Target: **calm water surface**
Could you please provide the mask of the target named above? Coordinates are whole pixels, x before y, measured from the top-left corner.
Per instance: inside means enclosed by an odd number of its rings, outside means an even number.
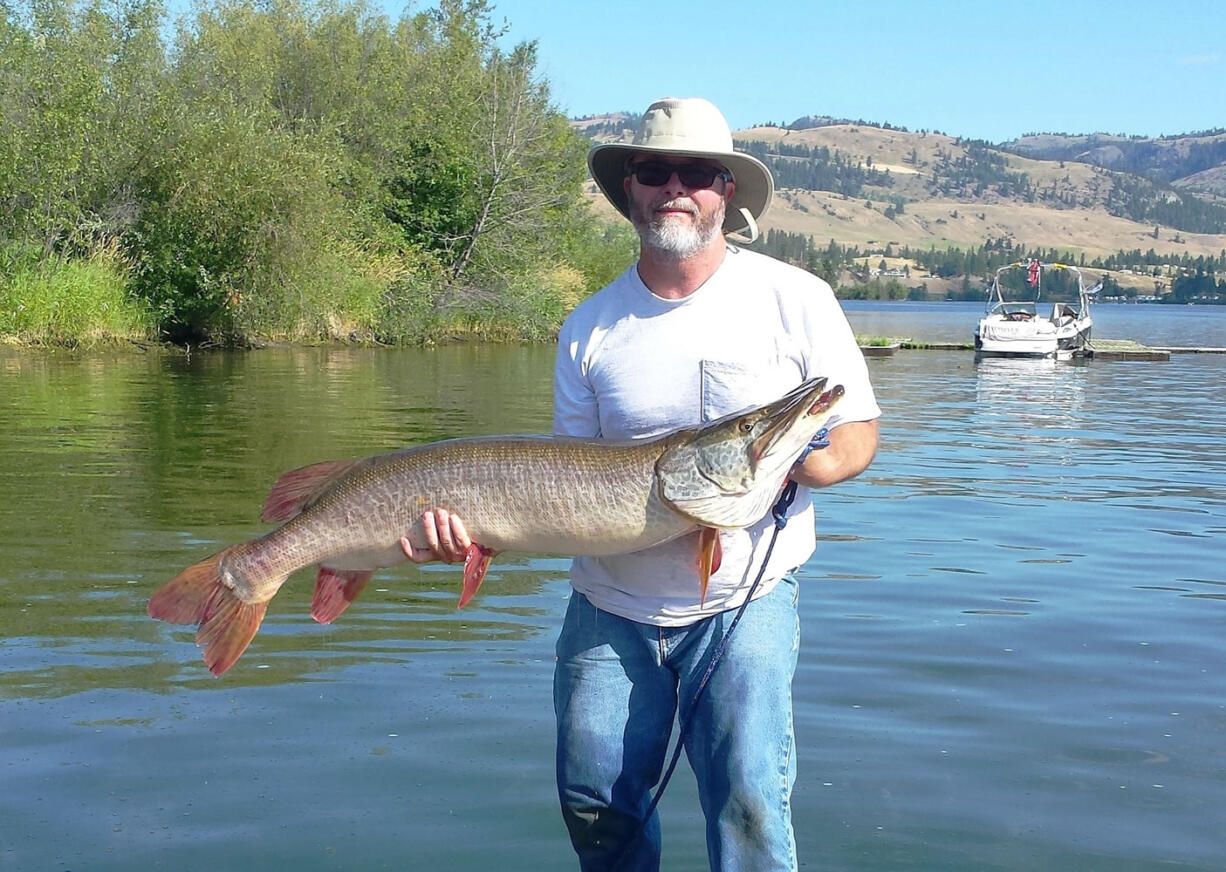
[[[551,649],[568,593],[564,559],[498,559],[478,600],[457,614],[458,570],[444,566],[383,572],[335,626],[319,627],[308,618],[311,580],[304,571],[280,594],[248,654],[222,679],[209,678],[187,631],[147,619],[143,605],[157,585],[223,545],[259,534],[258,504],[277,473],[297,465],[458,435],[548,430],[551,347],[419,351],[302,349],[196,356],[0,352],[0,821],[0,870],[437,869],[561,870],[574,868],[552,791]],[[800,772],[794,811],[805,870],[1219,870],[1226,867],[1226,413],[1226,356],[1177,355],[1169,362],[977,362],[969,352],[912,352],[870,362],[885,413],[883,451],[865,476],[819,495],[819,553],[802,571],[803,644],[796,685]],[[1226,345],[1226,309],[1098,306],[1096,334],[1165,344]],[[979,307],[848,305],[857,331],[965,341]],[[668,870],[705,869],[702,825],[689,773],[683,766],[663,803]]]

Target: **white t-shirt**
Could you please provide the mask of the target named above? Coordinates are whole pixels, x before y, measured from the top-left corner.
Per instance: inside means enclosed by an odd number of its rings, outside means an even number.
[[[557,435],[623,439],[651,437],[775,400],[808,378],[823,376],[846,389],[829,424],[876,419],[880,414],[862,355],[830,285],[809,273],[765,256],[731,246],[716,273],[692,294],[678,301],[657,297],[643,284],[635,266],[578,306],[560,330],[554,389],[554,430]],[[697,533],[637,552],[600,558],[576,557],[571,570],[571,584],[601,609],[643,623],[678,627],[742,604],[769,544],[773,523],[769,515],[749,529],[721,532],[722,566],[712,575],[704,605],[699,603]],[[805,562],[815,549],[815,521],[808,488],[800,487],[756,596],[768,593],[785,573]]]

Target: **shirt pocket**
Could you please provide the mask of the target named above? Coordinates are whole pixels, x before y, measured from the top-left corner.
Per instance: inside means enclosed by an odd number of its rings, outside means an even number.
[[[701,410],[703,423],[776,400],[801,382],[800,373],[791,368],[766,361],[759,362],[702,360],[700,364],[701,376]]]

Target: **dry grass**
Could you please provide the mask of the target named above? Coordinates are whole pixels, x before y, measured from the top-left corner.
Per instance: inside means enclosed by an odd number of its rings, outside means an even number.
[[[1008,238],[1030,247],[1055,248],[1091,258],[1113,254],[1119,250],[1148,249],[1177,256],[1184,254],[1218,256],[1226,247],[1226,236],[1178,232],[1183,243],[1174,243],[1175,231],[1160,230],[1160,239],[1152,238],[1153,227],[1111,216],[1099,209],[1054,209],[1035,204],[1006,202],[988,203],[933,199],[905,204],[905,211],[891,219],[884,216],[884,201],[867,208],[864,199],[851,199],[830,192],[780,191],[761,226],[810,235],[821,244],[833,238],[841,245],[911,247],[920,249],[981,246],[986,239]]]

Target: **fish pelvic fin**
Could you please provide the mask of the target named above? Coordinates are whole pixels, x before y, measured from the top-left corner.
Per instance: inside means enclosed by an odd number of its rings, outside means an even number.
[[[265,522],[284,522],[300,514],[313,497],[360,461],[351,460],[321,462],[286,472],[277,479],[264,502],[261,511],[261,520]]]
[[[479,590],[492,559],[498,553],[492,549],[473,543],[468,548],[465,558],[462,590],[457,609],[461,609],[465,607]]]
[[[722,548],[719,529],[710,527],[701,527],[699,537],[698,569],[700,588],[699,596],[700,604],[704,604],[710,578],[719,568],[722,562]]]
[[[155,592],[148,603],[147,612],[153,618],[179,624],[198,624],[196,643],[204,648],[203,659],[210,672],[219,676],[231,667],[247,648],[263,620],[268,603],[245,603],[223,582],[220,565],[227,551],[222,551],[182,572]]]
[[[318,573],[311,608],[311,617],[320,624],[329,624],[342,614],[345,610],[361,593],[374,573],[370,570],[339,570],[321,566]]]

